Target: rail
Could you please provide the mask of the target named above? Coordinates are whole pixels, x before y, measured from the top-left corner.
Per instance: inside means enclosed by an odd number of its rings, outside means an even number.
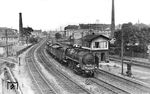
[[[110,78],[112,79],[116,79],[114,80],[120,82],[127,84],[128,86],[136,88],[138,90],[145,91],[146,92],[150,92],[150,86],[148,86],[140,82],[126,77],[125,79],[125,77],[110,73],[110,72],[105,71],[101,69],[100,68],[97,72],[103,75],[104,76],[105,75]]]
[[[61,80],[61,83],[62,81],[65,85],[67,87],[71,90],[75,92],[80,92],[78,91],[83,92],[87,94],[91,94],[91,92],[90,91],[86,89],[82,86],[78,84],[69,77],[68,78],[67,74],[56,68],[54,66],[52,62],[52,60],[51,62],[45,54],[43,49],[43,52],[42,49],[39,49],[38,53],[37,54],[39,61],[40,62],[44,65],[46,69],[54,75],[60,80]],[[43,48],[45,47],[40,47]],[[75,87],[77,88],[74,88]]]
[[[41,72],[37,65],[38,64],[35,64],[36,61],[34,59],[34,53],[36,49],[39,49],[37,47],[41,45],[37,45],[35,46],[31,49],[27,55],[25,60],[28,66],[28,67],[30,74],[31,75],[41,94],[57,94],[55,90],[52,88],[51,83],[49,83],[49,82]]]
[[[140,66],[141,68],[141,66],[146,68],[150,68],[150,63],[146,62],[136,61],[138,60],[133,60],[126,58],[124,58],[124,63],[127,64],[129,63],[136,66]],[[121,58],[114,56],[109,56],[110,60],[121,62]],[[132,62],[131,63],[131,61],[132,61]]]

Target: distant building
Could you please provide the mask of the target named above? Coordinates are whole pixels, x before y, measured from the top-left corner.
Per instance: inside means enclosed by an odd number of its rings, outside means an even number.
[[[110,37],[111,32],[110,28],[112,26],[109,24],[79,24],[80,29],[84,30],[88,30],[88,34],[92,34],[92,33],[96,34],[100,34],[105,36]]]
[[[19,36],[17,32],[17,30],[9,28],[1,27],[0,28],[0,42],[5,42],[6,40],[6,36],[7,34],[7,38],[8,42],[12,42],[13,43],[18,42],[18,36]]]
[[[18,38],[19,35],[16,29],[13,29],[4,27],[0,27],[0,52],[1,50],[0,56],[2,56],[6,55],[6,49],[8,46],[8,54],[11,55],[13,54],[13,51],[12,46],[18,43],[19,37]],[[7,40],[7,45],[6,42],[6,38]]]
[[[74,32],[75,31],[79,29],[79,26],[75,25],[69,25],[64,28],[65,32],[65,36],[68,37],[72,36]]]
[[[6,56],[7,47],[8,47],[8,55],[13,55],[14,51],[13,51],[13,46],[14,44],[11,43],[6,44],[5,42],[0,42],[0,56]],[[6,46],[7,46],[7,47]]]
[[[42,30],[33,30],[35,31],[31,32],[32,35],[36,37],[40,37],[42,34]]]
[[[76,25],[69,25],[66,27],[65,28],[65,33],[66,37],[70,37],[71,36],[75,38],[76,39],[78,39],[82,37],[82,36],[89,35],[93,33],[96,34],[100,34],[105,36],[110,37],[111,31],[110,29],[111,25],[109,24],[79,24],[78,26]]]

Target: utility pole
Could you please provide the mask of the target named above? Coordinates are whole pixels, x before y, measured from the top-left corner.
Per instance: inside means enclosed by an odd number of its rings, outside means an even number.
[[[81,45],[83,46],[83,32],[81,32],[81,40],[82,38],[81,43],[82,41]]]
[[[73,35],[72,33],[73,39],[73,45],[74,43],[74,39],[75,41],[74,34],[74,29],[73,31]]]
[[[6,55],[8,58],[8,37],[7,30],[5,30],[6,43]]]
[[[122,40],[121,45],[121,59],[122,69],[121,73],[123,76],[123,58],[124,54],[123,56],[124,50],[124,43],[123,34],[123,30],[121,30],[121,36]]]

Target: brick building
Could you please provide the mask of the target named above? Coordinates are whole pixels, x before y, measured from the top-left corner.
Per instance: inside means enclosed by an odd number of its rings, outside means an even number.
[[[110,24],[80,24],[78,25],[69,25],[65,27],[65,33],[66,37],[70,37],[71,35],[74,39],[78,39],[82,37],[83,36],[93,34],[91,33],[99,34],[109,37],[110,37],[111,32],[110,29]]]

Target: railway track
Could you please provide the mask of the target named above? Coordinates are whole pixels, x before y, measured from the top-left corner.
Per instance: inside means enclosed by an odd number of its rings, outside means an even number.
[[[94,78],[90,78],[89,80],[88,78],[88,83],[93,83],[101,87],[103,87],[103,89],[106,90],[102,92],[108,91],[105,93],[112,94],[130,94],[130,93],[122,89],[117,87],[102,80]]]
[[[141,66],[146,68],[150,68],[150,63],[144,62],[134,60],[133,59],[131,64],[136,66],[140,66],[141,68]],[[119,57],[113,56],[109,56],[109,59],[113,61],[121,62],[121,59]],[[124,61],[125,65],[126,63],[130,63],[131,59],[125,58],[124,57]]]
[[[100,94],[106,94],[104,93],[109,94],[130,94],[130,93],[122,89],[108,83],[99,79],[93,78],[86,80],[86,83],[92,83],[96,84],[99,88],[100,90]],[[63,43],[62,45],[64,45]],[[65,46],[66,46],[66,45],[65,44]]]
[[[124,90],[110,84],[106,82],[99,79],[94,78],[90,78],[85,81],[85,82],[88,86],[88,83],[93,83],[97,85],[96,87],[98,87],[100,92],[98,93],[101,94],[130,94],[130,93]],[[60,65],[59,67],[61,68]],[[94,92],[93,94],[95,94]],[[96,92],[96,94],[97,94],[97,93]]]
[[[110,73],[100,69],[98,70],[98,74],[102,75],[101,76],[96,78],[98,82],[99,79],[99,81],[102,80],[105,82],[106,82],[114,86],[116,86],[116,87],[121,89],[129,93],[134,94],[149,94],[150,92],[150,87],[148,87],[137,82],[135,82],[129,79],[126,79],[120,76],[113,74]]]
[[[38,67],[35,63],[36,63],[34,59],[34,54],[33,54],[35,50],[39,45],[37,45],[32,48],[31,49],[27,54],[25,60],[28,66],[29,72],[31,76],[33,79],[34,83],[37,87],[38,91],[39,94],[57,94],[57,93],[53,87],[52,88],[51,83],[48,83],[50,82],[46,80],[46,79],[42,74]]]
[[[106,92],[107,91],[109,91],[105,93],[112,94],[149,94],[150,92],[150,88],[140,84],[127,79],[124,79],[115,75],[108,73],[104,72],[106,71],[101,70],[97,71],[101,74],[101,79],[97,78],[99,79],[95,78],[89,79],[87,80],[91,83],[94,83],[101,87],[104,87]],[[138,65],[138,64],[133,63],[133,64]]]
[[[64,87],[70,91],[73,91],[70,93],[81,94],[93,94],[87,89],[86,89],[82,86],[78,84],[69,77],[66,75],[68,74],[66,74],[59,69],[56,68],[54,64],[53,66],[53,62],[55,61],[50,61],[50,59],[45,55],[44,50],[42,52],[42,49],[38,49],[40,50],[36,52],[38,52],[37,55],[39,61],[44,65],[46,69],[56,77],[58,78],[56,79],[60,80],[58,81],[64,85],[62,86],[66,86]],[[41,48],[43,48],[42,46]]]

